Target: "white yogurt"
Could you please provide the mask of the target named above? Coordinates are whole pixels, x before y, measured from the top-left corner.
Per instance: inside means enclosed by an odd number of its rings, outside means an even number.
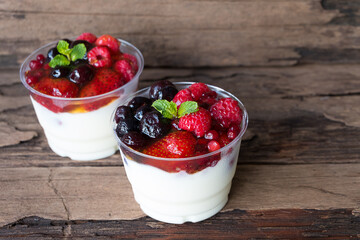
[[[222,153],[222,159],[213,167],[208,167],[200,171],[193,174],[189,174],[184,171],[176,173],[170,173],[149,165],[141,164],[129,159],[121,152],[127,176],[133,188],[134,196],[144,213],[153,218],[164,222],[180,224],[186,222],[199,222],[212,216],[221,210],[227,202],[232,180],[235,173],[241,141],[240,139],[232,148],[230,153]]]
[[[60,113],[54,113],[43,106],[30,97],[40,124],[43,128],[48,141],[48,144],[55,153],[63,157],[69,157],[74,160],[93,160],[107,157],[115,153],[117,149],[117,143],[113,133],[110,121],[111,116],[114,110],[119,104],[119,100],[116,100],[105,106],[93,111],[81,113],[70,113],[66,112]]]

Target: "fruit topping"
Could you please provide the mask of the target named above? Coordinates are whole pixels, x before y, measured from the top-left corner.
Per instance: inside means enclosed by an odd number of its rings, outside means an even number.
[[[153,144],[143,150],[143,153],[154,156],[158,157],[175,158],[181,158],[193,156],[195,149],[196,140],[194,136],[190,133],[185,131],[179,131],[170,133]]]
[[[36,70],[41,68],[42,66],[42,64],[37,60],[32,60],[31,62],[30,60],[29,66],[31,70]]]
[[[89,61],[90,64],[97,68],[106,67],[110,67],[112,63],[111,60],[111,54],[108,48],[107,47],[99,46],[97,47],[95,47],[92,49],[87,53],[87,57]]]
[[[36,57],[36,60],[42,65],[45,63],[45,59],[44,55],[40,54],[39,53]]]
[[[143,104],[143,105],[137,108],[134,115],[135,119],[136,119],[140,122],[143,117],[145,113],[150,112],[154,110],[154,108],[147,104]]]
[[[80,65],[72,71],[69,75],[69,80],[77,84],[84,84],[92,80],[94,74],[92,68],[88,65]]]
[[[70,68],[66,66],[57,66],[59,67],[55,67],[52,71],[51,74],[53,78],[66,78],[70,72]]]
[[[166,80],[161,80],[163,81],[159,81],[152,85],[149,91],[149,96],[152,100],[165,99],[169,101],[171,101],[177,93],[178,91],[176,88],[170,81]]]
[[[135,73],[132,68],[131,64],[126,60],[120,60],[115,62],[114,67],[115,70],[123,75],[126,82],[128,82],[134,77]]]
[[[116,109],[115,114],[115,116],[114,117],[117,124],[120,120],[124,120],[132,117],[133,116],[132,109],[130,107],[126,106],[120,106]]]
[[[151,104],[151,100],[147,98],[143,97],[141,97],[137,96],[139,97],[134,97],[128,104],[128,105],[130,108],[135,110],[144,104],[150,105]]]
[[[227,137],[231,140],[235,139],[240,132],[240,127],[236,124],[232,123],[234,124],[231,124],[229,128],[227,133]]]
[[[181,129],[193,132],[198,137],[202,137],[206,134],[205,133],[209,131],[211,127],[211,116],[209,111],[205,109],[200,107],[198,111],[186,115],[180,118],[179,122],[179,126]]]
[[[207,146],[208,146],[208,150],[211,152],[213,152],[220,149],[221,147],[219,143],[215,140],[213,140],[209,142]]]
[[[45,94],[57,97],[72,98],[77,96],[78,92],[78,88],[76,85],[65,78],[54,79],[49,77],[45,77],[40,80],[36,85],[35,83],[34,89]]]
[[[103,35],[96,39],[95,44],[97,46],[104,46],[110,49],[110,51],[114,54],[118,53],[120,51],[119,49],[120,45],[119,41],[115,38],[109,35]]]
[[[204,136],[205,139],[211,140],[215,140],[219,138],[219,134],[218,132],[214,130],[211,130],[207,132]]]
[[[147,141],[147,140],[143,134],[133,131],[132,131],[125,134],[121,137],[121,141],[127,145],[128,146],[137,149],[137,148],[141,148],[145,146]]]
[[[95,43],[95,42],[97,38],[94,34],[87,32],[85,32],[83,33],[76,38],[76,40],[84,40],[92,44]]]
[[[47,56],[47,62],[50,62],[55,56],[59,54],[58,49],[57,51],[57,47],[53,47],[55,48],[52,48],[48,51]]]
[[[136,127],[135,122],[133,118],[126,118],[128,119],[119,120],[119,123],[118,121],[116,131],[117,135],[121,138],[124,134],[131,132],[129,131],[135,131],[136,129]]]
[[[210,90],[206,84],[202,83],[193,83],[188,89],[190,90],[192,98],[196,101],[198,100],[208,92],[210,91]]]
[[[211,116],[224,127],[227,128],[229,127],[231,123],[240,124],[242,119],[242,111],[240,107],[239,106],[237,101],[231,98],[222,98],[210,107]]]
[[[170,131],[171,127],[171,122],[169,119],[163,118],[161,114],[159,112],[155,111],[151,111],[144,114],[140,122],[140,131],[144,134],[151,138],[158,138],[165,135]]]
[[[172,101],[176,104],[178,108],[179,108],[182,103],[188,101],[192,101],[194,100],[189,89],[185,88],[187,89],[180,90],[174,97]]]

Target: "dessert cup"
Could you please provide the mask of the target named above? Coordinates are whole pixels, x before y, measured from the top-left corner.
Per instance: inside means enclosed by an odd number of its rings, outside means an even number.
[[[140,75],[144,66],[144,61],[141,52],[131,44],[123,40],[118,39],[121,43],[120,48],[121,52],[130,54],[136,57],[138,66],[138,70],[133,79],[124,85],[112,91],[100,95],[82,98],[66,98],[50,96],[37,91],[27,84],[25,77],[25,73],[29,70],[29,62],[39,54],[46,55],[49,49],[56,46],[57,41],[48,44],[38,49],[29,55],[23,63],[20,69],[20,78],[25,87],[29,90],[31,100],[39,122],[43,129],[48,141],[50,148],[57,154],[63,157],[68,157],[74,160],[94,160],[107,157],[115,153],[117,149],[117,143],[112,133],[112,129],[109,120],[113,111],[125,97],[137,90]]]
[[[242,122],[239,135],[227,145],[214,152],[198,156],[185,158],[163,158],[147,155],[133,149],[124,144],[117,136],[115,131],[116,125],[113,112],[112,122],[114,133],[118,141],[120,151],[128,179],[131,184],[135,199],[139,204],[144,213],[153,218],[163,222],[179,224],[186,222],[198,222],[206,219],[214,215],[224,207],[228,200],[228,195],[231,187],[232,179],[235,173],[241,143],[241,139],[247,128],[248,122],[248,116],[243,104],[234,96],[220,88],[208,85],[209,88],[217,92],[219,97],[229,97],[238,101],[239,105],[243,112]],[[175,161],[197,167],[195,171],[188,173],[187,171],[167,172],[155,166],[163,166],[167,164],[174,164]],[[127,104],[134,96],[142,96],[147,97],[149,88],[145,88],[128,97],[123,104]],[[173,84],[180,90],[188,87],[193,83],[189,82],[179,82]]]

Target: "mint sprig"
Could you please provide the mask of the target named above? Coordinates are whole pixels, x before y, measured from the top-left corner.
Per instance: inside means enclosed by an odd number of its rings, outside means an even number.
[[[71,60],[72,61],[76,61],[78,59],[82,59],[86,53],[86,48],[84,44],[82,43],[76,45],[72,48],[69,48],[69,43],[63,40],[60,40],[57,45],[57,49],[60,54],[56,55],[49,63],[49,67],[53,68],[57,66],[65,66],[70,65]]]
[[[175,103],[171,101],[170,102],[166,100],[157,100],[153,102],[152,107],[153,107],[163,115],[163,117],[170,119],[177,118],[179,118],[187,114],[189,114],[198,111],[199,109],[197,102],[193,101],[189,101],[182,103],[178,110]]]

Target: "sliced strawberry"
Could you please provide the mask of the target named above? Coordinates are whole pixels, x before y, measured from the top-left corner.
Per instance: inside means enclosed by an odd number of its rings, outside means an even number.
[[[99,95],[104,93],[109,92],[120,87],[125,84],[123,77],[118,73],[108,68],[103,68],[98,70],[92,80],[87,84],[80,90],[79,97],[86,97]],[[112,98],[108,99],[102,100],[86,104],[84,104],[84,108],[89,111],[97,109],[107,104]]]
[[[94,47],[94,48],[90,50],[87,54],[87,57],[90,64],[97,68],[106,67],[110,67],[112,63],[111,58],[110,50],[106,47]]]
[[[34,89],[38,91],[47,95],[58,97],[68,98],[72,98],[77,97],[79,91],[77,85],[71,82],[65,78],[61,78],[55,79],[48,77],[44,77],[34,85]],[[54,112],[62,112],[68,103],[63,100],[55,100],[41,96],[33,94],[34,99],[41,104],[50,110]]]
[[[129,82],[134,76],[135,75],[131,65],[128,61],[128,60],[123,59],[118,61],[114,64],[114,69],[118,72],[122,74],[125,80],[125,82]]]
[[[193,96],[192,98],[190,90],[186,88],[187,89],[180,90],[175,96],[172,101],[177,105],[177,108],[179,108],[182,103],[188,101],[194,101]]]
[[[209,111],[201,107],[200,107],[198,111],[186,115],[180,118],[178,126],[182,129],[187,131],[194,132],[194,134],[198,137],[202,137],[206,134],[205,133],[209,131],[211,127],[211,116]]]
[[[95,43],[95,42],[97,39],[96,35],[93,34],[88,32],[85,32],[83,33],[75,39],[78,40],[84,40],[92,44]]]
[[[120,51],[119,46],[120,48],[120,42],[115,38],[110,35],[103,35],[96,39],[95,45],[100,46],[104,46],[108,47],[113,54],[119,53]]]

